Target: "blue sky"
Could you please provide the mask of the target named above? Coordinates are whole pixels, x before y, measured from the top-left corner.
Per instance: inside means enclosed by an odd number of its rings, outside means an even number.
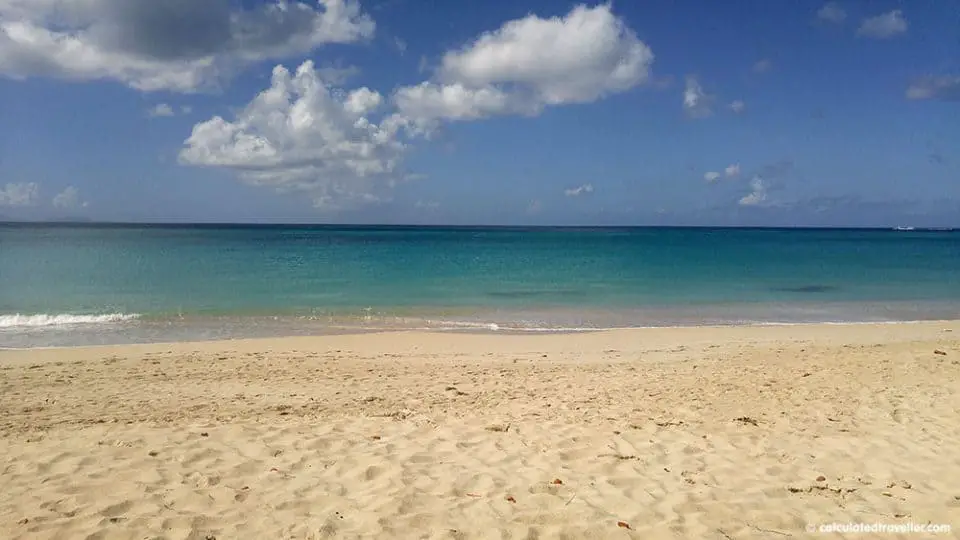
[[[624,2],[583,4],[549,1],[426,2],[410,0],[324,1],[228,0],[0,0],[0,216],[7,219],[81,218],[128,221],[177,221],[512,224],[960,226],[960,57],[955,6],[949,2]]]

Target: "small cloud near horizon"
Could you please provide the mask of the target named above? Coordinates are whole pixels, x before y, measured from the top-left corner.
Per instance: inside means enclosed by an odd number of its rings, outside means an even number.
[[[32,182],[22,182],[18,183],[8,183],[4,186],[0,188],[0,206],[15,207],[22,207],[33,206],[37,201],[39,194],[39,184]]]
[[[88,206],[88,202],[81,200],[79,190],[73,186],[69,186],[52,198],[52,203],[55,208],[69,210],[84,208]]]
[[[741,206],[759,206],[764,204],[767,200],[767,188],[762,178],[758,176],[752,179],[750,183],[751,192],[741,198],[737,203]]]

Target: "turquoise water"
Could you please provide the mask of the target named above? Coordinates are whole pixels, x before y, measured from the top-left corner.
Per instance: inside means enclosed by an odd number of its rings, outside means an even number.
[[[0,345],[9,347],[318,333],[387,327],[452,329],[565,330],[628,326],[783,322],[912,320],[960,316],[960,233],[919,231],[641,228],[631,229],[543,229],[232,226],[64,226],[0,225]]]

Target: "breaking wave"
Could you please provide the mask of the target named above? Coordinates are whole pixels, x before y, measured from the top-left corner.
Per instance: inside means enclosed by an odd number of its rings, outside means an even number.
[[[105,324],[129,321],[139,318],[139,314],[110,313],[112,314],[88,315],[60,314],[36,314],[32,315],[14,314],[0,315],[0,328],[65,326],[78,325]]]

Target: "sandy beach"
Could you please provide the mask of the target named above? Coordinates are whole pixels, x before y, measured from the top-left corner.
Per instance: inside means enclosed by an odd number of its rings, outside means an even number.
[[[561,335],[490,335],[403,333],[0,352],[0,537],[9,539],[460,538],[960,538],[960,322],[916,324],[644,329]],[[952,533],[827,533],[818,527],[831,523],[950,524]]]

